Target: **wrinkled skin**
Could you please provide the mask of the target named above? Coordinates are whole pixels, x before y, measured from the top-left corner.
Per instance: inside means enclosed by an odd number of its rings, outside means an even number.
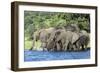
[[[65,29],[58,29],[58,30],[56,30],[54,33],[53,32],[48,41],[48,45],[47,46],[49,46],[49,47],[46,48],[50,50],[54,50],[54,51],[67,51],[67,50],[71,50],[72,48],[71,44],[73,44],[76,40],[78,40],[79,36],[77,33],[71,31],[66,31]],[[50,46],[51,46],[51,47]]]
[[[35,46],[35,41],[38,41],[39,39],[40,31],[35,31],[33,36],[31,37],[33,37],[33,41],[32,46],[30,49],[31,50],[33,50]]]
[[[65,30],[67,31],[78,32],[79,34],[80,29],[77,24],[69,24],[71,25],[64,26]]]
[[[85,30],[81,30],[80,32],[80,29],[77,24],[71,24],[67,26],[64,28],[68,31],[72,31],[73,32],[73,36],[71,42],[69,42],[68,46],[69,50],[75,50],[73,51],[80,50],[80,47],[84,48],[83,47],[84,42],[85,43],[89,43],[88,42],[89,37],[86,35],[88,35],[86,31]],[[84,36],[83,37],[83,35],[84,35]],[[86,37],[87,37],[87,38],[86,39]],[[87,41],[84,41],[85,40]]]
[[[69,33],[68,35],[68,32],[67,32],[63,30],[62,30],[58,36],[56,36],[56,42],[62,41],[60,42],[63,44],[62,49],[64,51],[68,50],[67,49],[68,44],[71,39],[70,38],[71,37]],[[69,34],[69,37],[68,36]]]
[[[63,51],[71,50],[72,48],[71,44],[72,46],[73,44],[77,39],[78,41],[79,35],[77,33],[70,31],[64,31],[57,37],[56,41],[61,41],[61,42],[63,45],[62,50],[63,48]]]
[[[60,51],[61,49],[61,45],[60,47],[61,43],[62,42],[57,42],[56,39],[58,35],[61,31],[63,29],[57,29],[53,32],[52,32],[49,38],[47,43],[47,47],[48,51]]]
[[[64,28],[56,30],[54,33],[53,31],[48,41],[47,49],[50,50],[51,50],[54,51],[52,50],[57,51],[63,51],[72,50],[73,46],[72,48],[74,42],[79,39],[79,31],[80,31],[79,27],[75,24],[71,24],[69,25],[64,27]],[[76,48],[73,49],[76,50]]]
[[[75,49],[76,47],[77,49],[78,50],[86,50],[87,48],[87,46],[89,42],[89,37],[88,33],[84,30],[83,29],[80,33],[79,32],[80,36],[78,40],[73,44]]]
[[[41,44],[41,48],[43,48],[43,50],[47,50],[45,49],[47,45],[47,41],[50,35],[55,29],[53,28],[49,28],[47,29],[42,29],[38,31],[35,32],[33,38],[34,38],[33,41],[33,47],[29,50],[33,50],[33,49],[35,45],[34,46],[35,42],[36,41],[40,40]]]
[[[71,51],[84,50],[86,48],[89,41],[89,37],[87,32],[84,30],[80,31],[79,27],[75,24],[71,24],[63,28],[59,28],[55,29],[55,28],[42,29],[38,31],[37,30],[34,34],[33,44],[33,48],[30,49],[31,51],[34,47],[34,42],[38,40],[42,41],[41,42],[41,48],[43,48],[43,50],[50,51],[69,51],[67,50]]]
[[[79,51],[80,50],[86,50],[88,41],[89,41],[89,38],[86,36],[85,35],[81,36],[76,42],[76,45]],[[81,47],[82,47],[82,48],[81,49]]]
[[[58,43],[56,42],[55,41],[55,35],[57,34],[55,34],[57,30],[53,31],[55,32],[52,32],[48,40],[47,41],[47,50],[50,51],[56,51],[55,47],[56,48],[57,48],[56,44]]]

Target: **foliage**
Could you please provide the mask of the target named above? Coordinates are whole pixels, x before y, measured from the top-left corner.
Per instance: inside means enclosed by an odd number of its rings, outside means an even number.
[[[79,24],[77,25],[81,28],[80,29],[90,30],[90,19],[89,14],[83,14],[75,13],[71,13],[57,12],[44,12],[40,11],[42,12],[38,11],[25,11],[24,14],[24,18],[25,28],[24,26],[25,30],[25,36],[28,36],[29,37],[33,35],[34,31],[35,31],[42,28],[57,27],[62,27],[66,25],[74,23],[75,24]]]
[[[27,39],[29,38],[27,37],[25,37],[25,41],[24,46],[25,44],[24,48],[26,49],[30,49],[32,45],[32,41]]]
[[[28,40],[29,37],[25,37],[25,44],[24,48],[26,49],[30,49],[32,46],[32,40]],[[40,48],[39,48],[41,45],[41,43],[39,39],[37,42],[35,40],[35,48],[40,50]]]

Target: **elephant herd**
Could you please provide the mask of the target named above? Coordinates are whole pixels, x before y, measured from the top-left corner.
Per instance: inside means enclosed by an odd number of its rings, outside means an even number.
[[[86,32],[88,31],[82,30],[81,31],[77,24],[72,24],[62,27],[52,27],[45,29],[41,29],[35,32],[34,31],[33,38],[33,44],[31,49],[29,50],[34,50],[35,42],[39,40],[40,40],[41,44],[41,49],[42,47],[43,51],[79,51],[86,50],[87,48],[88,43],[89,45],[89,33]]]

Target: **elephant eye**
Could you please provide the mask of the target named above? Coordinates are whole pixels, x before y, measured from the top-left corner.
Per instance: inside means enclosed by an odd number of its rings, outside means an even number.
[[[59,43],[61,43],[60,39],[58,42]]]
[[[60,31],[55,34],[59,35],[60,33]]]
[[[53,38],[53,41],[55,41],[55,38]]]

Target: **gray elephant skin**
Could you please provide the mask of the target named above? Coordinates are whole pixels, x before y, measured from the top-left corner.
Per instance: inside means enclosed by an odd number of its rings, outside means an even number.
[[[80,30],[80,29],[77,24],[72,24],[59,28],[55,28],[53,27],[45,29],[41,29],[38,31],[34,32],[33,47],[29,50],[33,50],[34,48],[34,42],[38,40],[42,41],[41,42],[41,48],[42,46],[43,50],[50,51],[77,51],[84,50],[86,49],[89,42],[89,34],[84,30]]]

